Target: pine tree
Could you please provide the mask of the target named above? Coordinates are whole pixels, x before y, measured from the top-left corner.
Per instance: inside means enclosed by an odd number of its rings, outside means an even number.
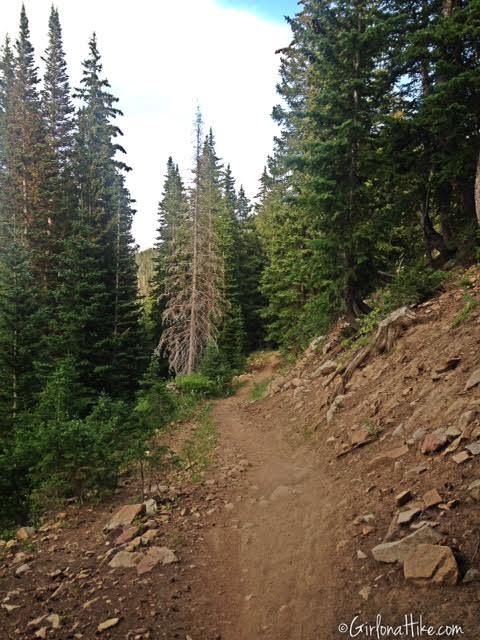
[[[8,36],[7,36],[1,52],[0,65],[0,246],[2,249],[6,247],[6,240],[5,236],[6,230],[5,226],[8,219],[9,213],[8,203],[12,196],[9,192],[12,186],[9,174],[9,163],[10,165],[8,138],[8,129],[12,116],[12,90],[14,78],[14,58],[13,53]]]
[[[15,47],[14,77],[11,95],[11,117],[7,119],[6,136],[6,144],[8,148],[8,170],[11,189],[9,206],[11,211],[15,208],[15,214],[20,216],[26,243],[31,254],[33,272],[41,288],[46,290],[47,284],[49,229],[49,222],[52,213],[46,186],[48,182],[48,168],[50,157],[45,141],[45,130],[41,112],[38,88],[39,80],[34,58],[34,51],[30,41],[29,25],[24,6],[22,5],[19,34]]]
[[[109,91],[109,82],[101,77],[102,68],[95,35],[89,42],[90,56],[84,63],[82,86],[76,94],[81,101],[78,117],[73,158],[74,177],[78,186],[79,208],[71,236],[65,246],[62,270],[63,287],[61,307],[67,349],[79,364],[82,373],[81,379],[85,386],[97,392],[106,391],[114,395],[120,395],[126,390],[131,391],[142,360],[139,353],[143,348],[139,319],[140,313],[134,285],[135,261],[131,235],[132,210],[130,197],[124,185],[122,172],[127,166],[116,158],[117,153],[125,151],[115,140],[122,132],[112,121],[121,113],[115,106],[117,100]]]
[[[218,234],[220,246],[223,256],[223,269],[224,277],[223,288],[225,300],[225,312],[222,324],[219,330],[218,348],[233,371],[240,370],[244,361],[246,341],[244,322],[240,300],[240,283],[241,275],[240,271],[239,250],[240,237],[239,222],[236,215],[237,209],[237,195],[235,189],[235,184],[230,165],[228,165],[222,177],[222,192],[223,200],[218,223]]]
[[[247,352],[251,352],[263,346],[265,334],[261,312],[267,302],[261,292],[260,282],[265,265],[265,257],[257,227],[256,215],[252,215],[252,206],[245,193],[242,185],[238,192],[235,211],[238,227],[237,255],[238,265],[238,293],[245,334],[245,342],[244,347]]]
[[[112,356],[111,371],[108,389],[112,396],[123,398],[132,397],[137,388],[148,361],[146,350],[146,336],[142,321],[142,314],[138,293],[137,268],[135,259],[136,249],[131,231],[134,212],[132,198],[125,184],[123,175],[117,174],[115,197],[114,234],[115,241],[114,254],[114,282]]]
[[[37,289],[32,273],[30,252],[25,242],[24,225],[24,209],[20,206],[19,179],[16,162],[19,158],[17,146],[21,140],[14,136],[20,129],[15,119],[22,116],[13,110],[19,107],[19,87],[15,80],[16,62],[8,39],[6,39],[0,64],[0,272],[0,418],[2,437],[6,439],[13,435],[13,429],[19,416],[32,404],[37,387],[34,372],[34,365],[38,350],[40,331]],[[22,11],[22,30],[26,34],[24,10]]]
[[[45,69],[43,88],[41,95],[42,111],[45,128],[46,143],[50,151],[51,160],[48,195],[51,203],[52,216],[49,222],[49,237],[51,244],[51,253],[50,267],[52,278],[56,277],[58,255],[62,249],[62,243],[69,231],[69,226],[73,219],[77,204],[75,198],[72,171],[72,161],[74,126],[73,118],[74,114],[63,44],[61,26],[57,9],[52,6],[49,21],[49,40],[44,59]]]
[[[167,166],[162,199],[159,204],[158,215],[159,219],[155,247],[154,270],[152,281],[152,292],[153,302],[151,312],[154,345],[158,345],[161,339],[162,327],[162,316],[165,310],[167,295],[167,290],[174,291],[177,286],[170,280],[174,276],[174,272],[185,268],[184,262],[188,259],[188,244],[189,206],[186,191],[178,167],[170,156]]]

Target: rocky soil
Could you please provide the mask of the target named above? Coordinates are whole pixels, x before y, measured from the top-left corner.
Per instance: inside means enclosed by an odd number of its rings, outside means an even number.
[[[466,640],[480,638],[480,313],[475,311],[461,323],[455,321],[464,305],[464,293],[454,286],[438,298],[413,309],[403,310],[383,326],[372,347],[345,350],[340,326],[328,337],[316,339],[289,374],[277,373],[278,358],[271,356],[248,375],[236,396],[216,403],[213,416],[220,436],[208,470],[194,476],[172,470],[142,501],[137,477],[127,478],[110,503],[67,508],[36,530],[22,528],[0,551],[0,638],[95,639],[274,640],[330,640],[348,636],[343,625],[356,620],[374,624],[379,614],[386,625],[399,626],[409,615],[435,626],[460,624]],[[271,381],[266,399],[250,401],[252,384]],[[173,434],[170,444],[175,448],[196,426],[194,422]],[[471,271],[469,295],[480,301],[480,276]],[[374,637],[364,629],[355,637]]]

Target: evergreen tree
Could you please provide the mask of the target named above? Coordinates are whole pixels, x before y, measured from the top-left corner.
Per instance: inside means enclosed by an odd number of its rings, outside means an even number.
[[[162,327],[162,316],[165,310],[167,295],[167,291],[173,292],[178,286],[170,280],[176,277],[175,272],[185,269],[185,262],[188,258],[189,226],[189,206],[186,192],[178,167],[170,156],[167,166],[162,199],[159,205],[158,215],[159,219],[155,247],[154,270],[152,281],[152,292],[153,302],[151,312],[154,345],[158,345],[161,339]]]
[[[252,215],[252,206],[245,193],[243,186],[241,186],[237,195],[235,213],[238,226],[237,254],[238,266],[238,293],[245,334],[245,342],[244,347],[247,352],[251,352],[263,346],[265,334],[261,312],[267,302],[261,292],[260,282],[265,265],[265,257],[257,227],[257,221],[256,216]]]
[[[6,241],[5,236],[6,230],[5,226],[9,215],[8,202],[12,200],[9,192],[12,187],[9,174],[9,167],[10,161],[7,131],[12,117],[12,90],[14,78],[14,58],[9,38],[7,36],[1,52],[0,65],[0,246],[2,249],[6,247]]]
[[[22,6],[20,21],[20,32],[16,44],[14,57],[7,41],[4,47],[1,66],[0,121],[0,220],[1,224],[0,279],[0,415],[7,430],[12,427],[21,413],[32,405],[40,381],[35,374],[36,364],[42,357],[41,338],[46,326],[46,312],[42,285],[45,281],[45,260],[44,251],[47,234],[48,209],[44,189],[46,175],[45,166],[46,158],[37,87],[38,81],[25,10]]]
[[[218,346],[232,370],[240,370],[244,361],[246,341],[244,322],[240,300],[240,272],[239,251],[240,235],[239,222],[236,215],[237,209],[237,197],[235,189],[235,182],[229,164],[223,174],[222,187],[223,201],[218,223],[218,232],[221,250],[223,255],[224,273],[223,287],[225,299],[225,312],[222,324],[219,331]]]
[[[81,101],[78,117],[74,151],[74,174],[79,196],[79,212],[74,224],[73,233],[65,249],[63,272],[62,314],[68,351],[78,361],[82,371],[81,379],[87,388],[117,395],[135,386],[134,377],[139,370],[140,362],[139,350],[143,348],[139,322],[139,309],[132,277],[135,272],[135,264],[131,233],[132,210],[130,197],[125,188],[121,172],[128,167],[115,157],[124,150],[115,140],[122,133],[113,121],[121,113],[115,106],[117,100],[109,91],[109,82],[101,77],[102,68],[95,35],[89,42],[90,56],[84,63],[82,85],[76,94]],[[132,362],[139,364],[131,369]]]
[[[52,245],[50,267],[55,279],[58,268],[57,258],[62,248],[62,243],[69,232],[69,226],[74,216],[77,204],[75,200],[72,171],[72,161],[74,126],[73,118],[74,114],[63,44],[61,27],[57,9],[52,6],[49,21],[48,46],[44,56],[45,70],[43,89],[41,95],[42,110],[46,136],[46,143],[50,151],[51,160],[48,195],[51,203],[52,216],[49,222],[49,238]]]

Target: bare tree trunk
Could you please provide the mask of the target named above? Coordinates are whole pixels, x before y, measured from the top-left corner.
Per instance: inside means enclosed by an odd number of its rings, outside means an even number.
[[[192,232],[193,236],[192,273],[191,300],[189,338],[189,349],[188,356],[187,373],[192,373],[195,365],[196,343],[196,316],[198,264],[198,219],[199,191],[197,182],[195,193],[195,197],[193,217],[193,228]],[[197,177],[198,175],[198,163],[197,165]]]
[[[197,318],[197,299],[198,277],[198,249],[199,235],[198,231],[199,215],[199,193],[200,161],[202,130],[200,114],[197,112],[196,131],[196,165],[194,205],[193,215],[192,242],[192,279],[190,303],[189,338],[187,373],[190,374],[194,371],[197,350],[196,346]]]
[[[476,176],[475,183],[475,191],[474,189],[475,197],[475,207],[477,219],[478,224],[480,225],[480,151],[477,160]]]

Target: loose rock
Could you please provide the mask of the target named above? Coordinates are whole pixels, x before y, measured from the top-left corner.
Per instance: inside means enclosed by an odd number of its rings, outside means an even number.
[[[474,422],[478,414],[478,410],[468,410],[461,415],[458,421],[457,425],[459,430],[463,432]]]
[[[442,429],[439,429],[435,431],[428,434],[423,441],[421,448],[421,452],[425,455],[435,452],[439,450],[447,443],[448,439],[446,433],[446,431]]]
[[[164,565],[178,562],[178,558],[173,551],[166,547],[151,547],[146,553],[138,564],[137,567],[137,573],[140,575],[151,571],[156,565],[160,563]]]
[[[119,510],[105,527],[106,530],[113,530],[118,527],[131,525],[134,519],[144,514],[145,510],[145,504],[139,504],[125,505]]]
[[[480,479],[476,480],[470,484],[467,490],[470,495],[474,500],[479,501],[480,501]]]
[[[156,514],[158,510],[157,502],[152,498],[149,499],[143,503],[145,508],[145,512],[146,516],[152,516]]]
[[[337,369],[337,363],[331,360],[328,360],[315,370],[310,376],[312,379],[331,374]]]
[[[472,455],[476,456],[480,454],[480,443],[476,442],[465,446],[465,449],[469,451]]]
[[[479,368],[472,373],[467,382],[465,386],[465,390],[467,391],[476,386],[480,384],[480,368]]]
[[[411,580],[419,584],[430,582],[441,585],[455,585],[458,581],[459,574],[456,560],[450,547],[427,544],[421,544],[414,549],[405,559],[404,564],[404,575],[407,580]]]
[[[32,570],[31,569],[30,565],[26,564],[23,564],[16,569],[15,574],[15,575],[20,576],[21,576],[30,572]]]
[[[406,504],[413,499],[413,496],[411,491],[409,490],[405,490],[400,493],[395,497],[395,501],[397,506],[400,507]]]
[[[387,451],[377,456],[371,460],[370,464],[373,465],[380,462],[388,460],[395,460],[399,458],[408,453],[409,449],[408,445],[403,445],[403,446]]]
[[[466,573],[463,579],[463,583],[479,582],[480,580],[480,573],[477,569],[471,568],[466,572]]]
[[[368,601],[369,598],[371,593],[371,587],[367,586],[365,587],[364,587],[360,590],[359,595],[366,601]]]
[[[120,618],[111,618],[99,624],[97,628],[98,632],[102,632],[111,628],[115,626],[120,622]]]
[[[139,526],[131,526],[124,530],[124,532],[117,537],[114,542],[115,545],[118,546],[128,543],[136,537],[139,531]]]
[[[413,508],[399,513],[397,520],[397,524],[401,525],[405,525],[410,523],[414,518],[422,512],[422,509],[418,508]]]
[[[421,544],[437,544],[441,539],[441,535],[428,526],[425,526],[401,540],[380,544],[372,549],[372,554],[375,560],[388,563],[403,562],[412,550]]]
[[[135,566],[140,562],[141,558],[141,554],[135,552],[123,551],[118,552],[109,563],[109,566],[114,569],[119,568],[131,568]]]
[[[17,540],[23,541],[29,539],[35,533],[35,529],[32,527],[22,527],[17,531],[16,536]]]
[[[454,455],[453,455],[451,459],[457,464],[461,464],[471,459],[471,454],[467,451],[462,451],[458,453]]]
[[[432,489],[423,495],[423,501],[426,509],[437,505],[443,502],[442,498],[436,489]]]

